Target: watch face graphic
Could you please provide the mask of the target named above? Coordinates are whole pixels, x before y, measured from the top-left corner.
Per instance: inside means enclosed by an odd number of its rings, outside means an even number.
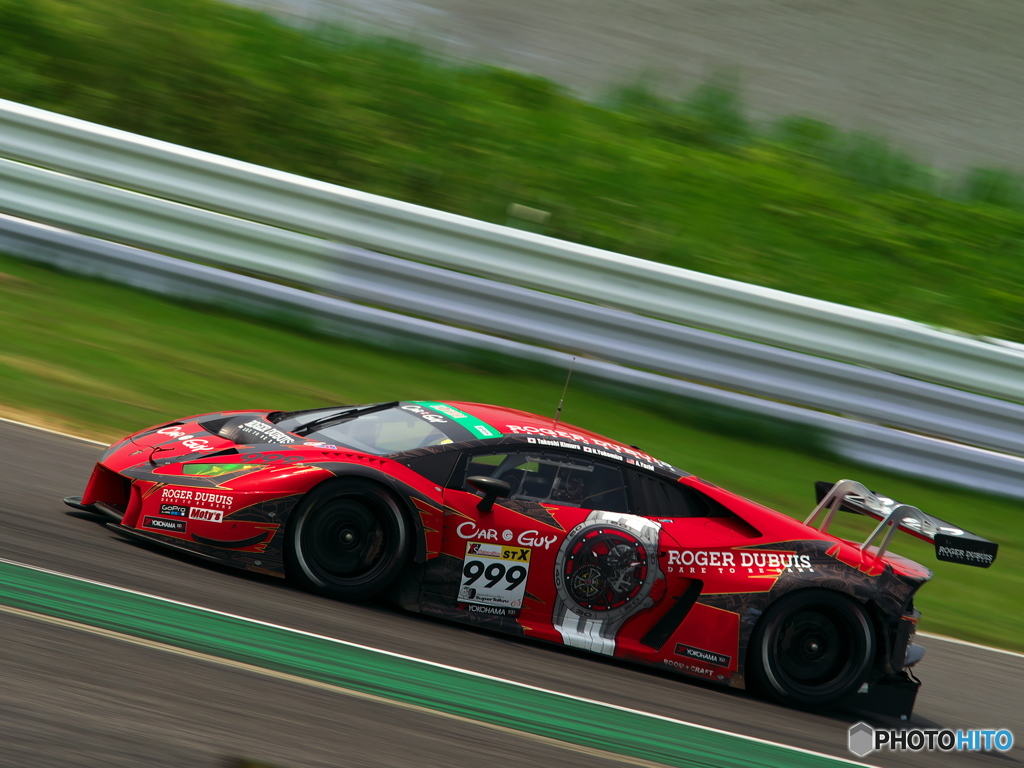
[[[587,611],[608,611],[623,606],[639,594],[645,582],[648,570],[646,546],[628,531],[615,528],[592,527],[573,538],[569,545],[563,564],[563,578],[568,596],[575,605]]]
[[[660,524],[634,515],[594,511],[565,538],[556,557],[554,577],[557,595],[552,617],[553,623],[566,645],[583,648],[599,653],[614,654],[617,631],[630,615],[653,604],[651,593],[654,583],[664,577],[659,568],[657,558]]]

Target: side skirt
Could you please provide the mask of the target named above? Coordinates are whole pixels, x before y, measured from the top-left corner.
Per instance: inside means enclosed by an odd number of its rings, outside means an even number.
[[[156,545],[222,565],[233,567],[279,578],[284,578],[284,568],[262,567],[262,562],[258,565],[248,559],[239,559],[237,555],[248,554],[221,550],[214,553],[201,550],[207,548],[206,545],[171,540],[157,533],[144,532],[114,523],[106,523],[106,527],[128,540],[139,540]]]

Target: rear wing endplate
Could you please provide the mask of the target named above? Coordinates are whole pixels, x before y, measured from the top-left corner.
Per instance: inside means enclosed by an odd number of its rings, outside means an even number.
[[[917,508],[874,493],[858,482],[846,479],[833,484],[820,481],[816,483],[817,505],[804,524],[814,525],[823,514],[818,530],[825,534],[837,511],[841,510],[865,515],[880,522],[860,547],[864,551],[882,535],[876,554],[881,557],[887,550],[897,528],[934,545],[937,560],[987,568],[994,562],[998,548],[997,544],[921,511]]]

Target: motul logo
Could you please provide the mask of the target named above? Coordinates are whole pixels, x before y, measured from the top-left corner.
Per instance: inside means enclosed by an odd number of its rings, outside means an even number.
[[[190,511],[190,519],[206,521],[219,523],[223,522],[223,511],[193,507]]]

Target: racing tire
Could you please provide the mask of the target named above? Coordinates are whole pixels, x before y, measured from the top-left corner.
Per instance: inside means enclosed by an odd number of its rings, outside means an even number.
[[[824,709],[835,705],[858,690],[866,679],[875,655],[876,641],[874,626],[864,607],[858,602],[840,593],[821,590],[803,590],[784,597],[772,604],[761,618],[752,636],[749,657],[755,681],[762,691],[780,703],[802,709]]]
[[[352,601],[369,599],[384,591],[400,574],[407,561],[410,548],[409,524],[395,498],[381,485],[359,478],[329,480],[310,491],[298,506],[289,521],[286,538],[286,573],[292,582],[310,591],[337,599]]]

